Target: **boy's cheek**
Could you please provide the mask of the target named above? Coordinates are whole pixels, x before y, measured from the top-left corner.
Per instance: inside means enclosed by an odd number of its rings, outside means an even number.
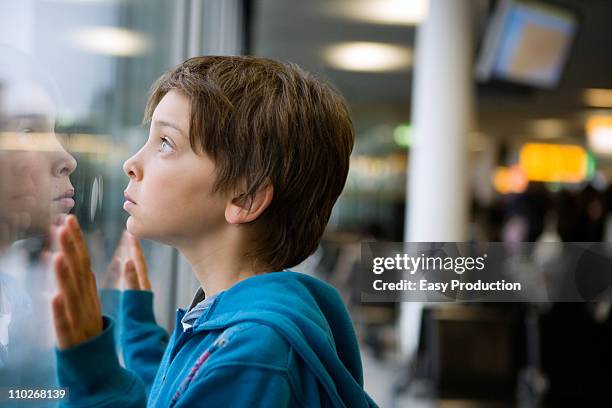
[[[155,239],[170,235],[174,235],[185,225],[185,209],[180,206],[172,206],[153,199],[145,202],[140,202],[131,209],[126,225],[127,230],[131,233],[141,238],[148,239]],[[180,208],[180,210],[175,209]]]

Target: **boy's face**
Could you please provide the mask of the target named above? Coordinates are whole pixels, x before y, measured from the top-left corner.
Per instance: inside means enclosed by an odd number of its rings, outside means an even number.
[[[212,194],[211,190],[215,180],[215,163],[205,154],[197,154],[191,149],[189,141],[190,101],[188,97],[176,90],[171,90],[161,100],[153,113],[148,140],[142,148],[125,162],[123,167],[130,180],[125,192],[127,197],[123,207],[130,215],[127,221],[127,230],[137,236],[172,245],[176,245],[199,236],[211,234],[227,224],[224,215],[227,198],[219,193]]]
[[[0,176],[0,219],[17,220],[10,223],[10,229],[20,232],[28,236],[46,232],[50,224],[58,214],[68,212],[74,205],[73,195],[74,189],[68,176],[76,169],[76,160],[67,153],[57,139],[54,130],[54,110],[53,103],[49,97],[40,87],[28,82],[22,82],[9,85],[0,96],[0,158],[2,162]]]

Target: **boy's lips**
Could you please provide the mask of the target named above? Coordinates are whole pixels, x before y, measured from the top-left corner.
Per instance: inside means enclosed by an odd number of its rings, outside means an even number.
[[[129,213],[129,208],[136,205],[136,203],[130,196],[127,192],[128,191],[124,191],[124,196],[126,201],[124,202],[123,206],[124,210],[128,211]]]
[[[52,200],[55,202],[59,202],[60,206],[67,210],[71,209],[75,204],[75,202],[73,198],[74,196],[75,190],[71,188],[71,189],[66,190],[64,193],[57,197]]]
[[[124,191],[124,196],[127,202],[128,201],[132,203],[132,204],[136,204],[135,200],[132,198],[131,197],[127,192],[128,191]]]

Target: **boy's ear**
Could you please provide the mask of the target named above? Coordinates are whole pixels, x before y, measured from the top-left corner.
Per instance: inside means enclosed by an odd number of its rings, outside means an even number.
[[[225,214],[226,221],[230,224],[238,224],[247,223],[256,220],[270,204],[272,200],[274,192],[273,185],[270,183],[264,187],[257,191],[253,197],[252,201],[247,199],[244,194],[242,194],[230,200],[226,205]]]

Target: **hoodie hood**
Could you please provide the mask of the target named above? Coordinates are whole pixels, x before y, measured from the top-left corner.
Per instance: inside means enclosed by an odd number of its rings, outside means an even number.
[[[255,322],[269,326],[281,334],[301,357],[325,390],[334,406],[365,407],[376,405],[363,389],[363,372],[359,348],[351,320],[340,296],[336,289],[320,280],[304,274],[290,271],[268,273],[251,277],[236,284],[216,297],[208,311],[195,322],[193,328],[194,332],[222,329],[246,321]]]

